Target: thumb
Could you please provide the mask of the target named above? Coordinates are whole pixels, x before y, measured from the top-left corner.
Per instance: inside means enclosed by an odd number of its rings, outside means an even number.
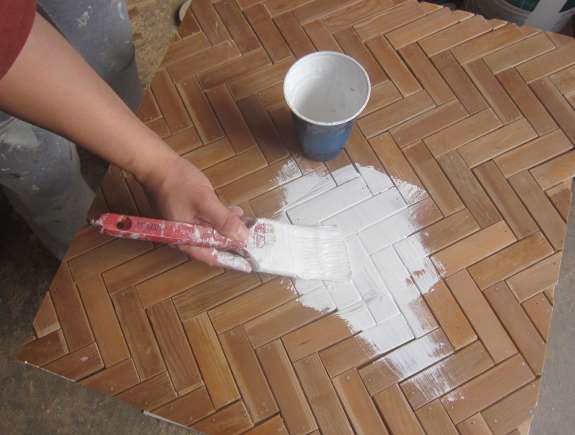
[[[230,209],[222,204],[214,193],[209,193],[204,199],[201,204],[198,204],[198,216],[203,220],[211,224],[218,232],[227,237],[238,240],[246,240],[249,234],[248,230],[241,220],[238,212]]]

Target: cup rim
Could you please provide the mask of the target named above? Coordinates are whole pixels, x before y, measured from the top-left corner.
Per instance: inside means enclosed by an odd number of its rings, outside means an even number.
[[[290,110],[300,118],[309,123],[320,126],[332,126],[341,125],[353,120],[366,108],[371,96],[371,82],[367,72],[363,65],[351,56],[339,52],[331,51],[317,51],[304,56],[296,61],[288,70],[284,78],[283,87],[284,99]],[[286,96],[286,83],[289,75],[297,64],[312,57],[321,56],[327,56],[341,57],[354,63],[362,72],[366,80],[368,89],[364,103],[362,105],[353,115],[341,120],[328,122],[312,120],[302,114],[291,105]]]

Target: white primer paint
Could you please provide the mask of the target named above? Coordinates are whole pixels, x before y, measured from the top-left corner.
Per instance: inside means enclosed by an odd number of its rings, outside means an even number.
[[[345,123],[356,117],[366,106],[370,96],[371,88],[369,77],[366,71],[361,64],[351,57],[338,52],[320,51],[303,57],[292,66],[286,75],[284,82],[284,93],[286,101],[291,110],[301,118],[316,125],[337,125]]]
[[[252,267],[249,261],[239,255],[228,252],[223,251],[219,251],[215,249],[212,252],[212,254],[217,260],[219,264],[223,267],[234,270],[248,273],[252,271]]]

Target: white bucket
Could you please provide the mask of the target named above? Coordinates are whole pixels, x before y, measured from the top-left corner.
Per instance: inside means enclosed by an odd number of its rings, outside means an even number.
[[[561,12],[561,10],[568,0],[541,0],[532,12],[515,6],[505,0],[466,0],[466,9],[473,11],[489,18],[499,18],[508,21],[514,22],[520,25],[527,25],[544,29],[544,30],[557,32],[562,30],[567,24],[575,12],[574,8]]]
[[[287,103],[292,112],[305,121],[318,125],[327,126],[344,124],[354,119],[363,111],[369,100],[371,89],[369,77],[366,71],[361,64],[349,56],[336,52],[323,51],[310,54],[297,61],[289,70],[284,80],[284,95]]]

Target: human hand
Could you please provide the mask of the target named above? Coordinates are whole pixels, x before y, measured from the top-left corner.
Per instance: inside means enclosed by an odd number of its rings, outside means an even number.
[[[201,171],[186,160],[178,156],[174,156],[172,160],[163,165],[161,170],[153,176],[142,181],[150,194],[158,210],[164,218],[175,221],[192,223],[209,224],[224,236],[237,240],[246,240],[248,236],[248,230],[241,220],[243,210],[238,207],[227,207],[222,204],[215,193],[213,187],[208,179]],[[252,269],[250,263],[241,256],[211,248],[202,248],[185,245],[178,245],[180,249],[189,256],[213,266],[220,266],[249,273]]]

